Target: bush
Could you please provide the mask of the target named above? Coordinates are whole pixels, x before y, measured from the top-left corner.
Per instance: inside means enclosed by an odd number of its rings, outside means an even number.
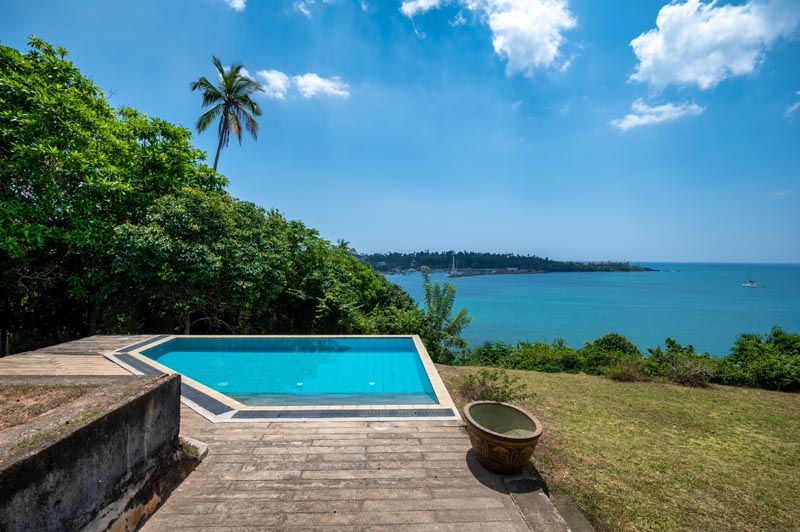
[[[743,334],[738,337],[728,356],[718,361],[717,382],[724,384],[758,387],[775,390],[788,391],[800,391],[800,335],[787,332],[780,328],[776,327],[766,336],[754,334]]]
[[[645,367],[644,363],[641,359],[629,358],[621,358],[614,363],[614,364],[604,367],[603,374],[610,379],[621,382],[633,382],[650,380],[645,371]]]
[[[520,402],[533,398],[536,394],[528,393],[526,385],[519,382],[519,377],[509,375],[504,371],[497,369],[481,370],[476,373],[466,376],[459,388],[459,392],[467,402],[482,400],[505,402]]]
[[[606,369],[628,364],[625,360],[635,360],[641,358],[641,352],[632,342],[625,337],[617,333],[609,333],[591,342],[587,342],[581,350],[583,361],[582,369],[585,373],[594,375],[607,374]]]
[[[544,342],[519,342],[517,349],[504,359],[504,367],[516,369],[532,370],[546,372],[579,372],[582,365],[581,353],[567,344],[563,338],[558,338],[548,344]]]
[[[465,350],[457,361],[458,365],[469,366],[500,366],[504,365],[505,361],[515,350],[514,346],[501,342],[495,342],[485,341],[484,343],[470,350]]]
[[[659,347],[649,349],[650,354],[646,363],[646,370],[649,374],[664,377],[675,383],[688,386],[701,387],[707,386],[715,376],[715,363],[707,353],[700,355],[696,353],[692,345],[682,346],[672,338],[667,338],[664,343],[667,349],[663,350]]]

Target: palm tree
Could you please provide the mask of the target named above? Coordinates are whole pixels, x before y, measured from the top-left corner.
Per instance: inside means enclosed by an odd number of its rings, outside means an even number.
[[[219,157],[222,147],[228,145],[231,133],[235,135],[241,146],[242,138],[242,125],[251,134],[253,138],[257,139],[258,124],[254,117],[262,115],[260,107],[251,97],[252,94],[264,90],[254,80],[242,73],[243,65],[237,63],[226,69],[216,56],[212,56],[213,63],[217,70],[219,83],[216,87],[206,77],[202,77],[191,84],[191,91],[200,90],[203,95],[202,107],[213,106],[200,116],[196,125],[198,132],[202,132],[215,120],[219,117],[218,134],[219,140],[213,167],[216,172]]]

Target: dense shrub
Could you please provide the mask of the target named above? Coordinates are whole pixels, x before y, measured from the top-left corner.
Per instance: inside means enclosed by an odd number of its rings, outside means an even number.
[[[792,391],[800,391],[800,335],[787,332],[776,326],[768,335],[743,334],[738,337],[728,356],[719,360],[717,381],[725,384],[758,387],[775,390]]]
[[[645,364],[643,359],[630,358],[626,357],[618,360],[614,363],[605,367],[603,373],[607,377],[613,380],[621,382],[628,382],[645,381],[650,379],[645,370]]]
[[[700,355],[696,353],[692,345],[682,346],[672,338],[666,338],[664,351],[660,346],[648,350],[650,355],[647,361],[647,371],[652,375],[664,377],[675,383],[689,386],[702,387],[707,386],[715,376],[715,364],[708,354]]]
[[[571,347],[560,337],[550,343],[540,342],[519,342],[516,349],[506,357],[504,367],[547,372],[577,372],[581,370],[581,359],[579,351]]]
[[[611,332],[591,342],[586,342],[581,351],[583,362],[582,370],[589,374],[606,374],[609,367],[622,367],[626,365],[626,361],[641,358],[641,351],[629,339],[617,333]]]
[[[535,394],[529,393],[525,384],[519,382],[519,377],[509,375],[504,371],[497,369],[483,370],[465,377],[459,388],[460,395],[468,402],[479,400],[506,402],[521,402],[533,398]]]
[[[457,361],[458,365],[483,366],[490,366],[505,365],[507,358],[516,350],[515,346],[507,344],[503,342],[494,342],[486,341],[473,349],[465,350]]]

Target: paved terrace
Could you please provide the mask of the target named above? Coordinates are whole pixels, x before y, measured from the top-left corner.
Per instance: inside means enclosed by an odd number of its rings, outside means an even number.
[[[209,444],[208,456],[143,527],[148,532],[184,529],[216,531],[233,530],[461,531],[484,531],[569,530],[541,491],[534,491],[530,479],[507,479],[489,473],[474,461],[463,425],[458,421],[302,422],[212,423],[184,405],[181,411],[181,434]],[[0,359],[0,375],[63,374],[83,375],[124,374],[125,370],[104,358],[103,354],[143,340],[148,336],[94,337]]]

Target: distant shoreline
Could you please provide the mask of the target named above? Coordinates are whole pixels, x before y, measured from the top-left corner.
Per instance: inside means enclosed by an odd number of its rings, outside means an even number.
[[[462,277],[482,275],[532,274],[537,273],[568,272],[610,272],[657,271],[650,268],[625,262],[613,261],[580,262],[574,261],[558,261],[533,255],[526,255],[447,251],[439,252],[423,251],[414,253],[398,253],[356,254],[357,259],[381,273],[411,273],[420,271],[422,267],[427,267],[432,271],[451,273],[451,277]]]

